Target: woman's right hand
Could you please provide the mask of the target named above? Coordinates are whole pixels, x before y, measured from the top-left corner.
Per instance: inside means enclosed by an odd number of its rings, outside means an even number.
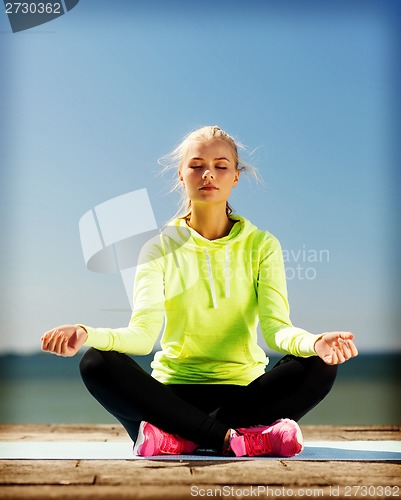
[[[69,357],[74,356],[86,341],[88,334],[84,328],[74,325],[62,325],[45,333],[41,339],[41,347],[43,351],[47,351],[60,356]]]

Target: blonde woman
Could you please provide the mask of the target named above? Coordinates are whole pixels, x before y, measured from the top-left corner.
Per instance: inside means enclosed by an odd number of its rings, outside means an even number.
[[[239,160],[237,142],[217,126],[206,126],[189,134],[170,157],[176,161],[177,183],[184,195],[185,211],[170,222],[158,236],[147,243],[142,250],[134,284],[134,307],[129,326],[117,329],[95,328],[83,325],[64,325],[47,332],[42,336],[42,349],[63,356],[74,356],[82,346],[89,346],[80,363],[82,377],[90,393],[121,422],[135,443],[134,454],[144,456],[193,453],[198,449],[213,449],[216,453],[240,456],[294,456],[303,449],[302,434],[297,422],[326,396],[335,381],[337,365],[357,355],[351,332],[331,332],[315,335],[292,325],[290,318],[282,253],[279,241],[269,232],[260,230],[244,217],[234,214],[228,202],[232,190],[239,182],[242,171],[252,169]],[[150,354],[162,328],[161,350],[155,354],[150,375],[125,353],[137,356]],[[263,349],[257,343],[258,322],[268,347],[285,355],[276,365],[266,372],[267,359]]]

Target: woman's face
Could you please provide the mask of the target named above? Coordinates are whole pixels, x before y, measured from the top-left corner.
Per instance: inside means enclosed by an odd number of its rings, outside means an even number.
[[[234,156],[230,147],[225,141],[216,139],[205,142],[196,142],[191,145],[184,160],[182,168],[179,171],[179,177],[186,190],[192,205],[199,203],[221,203],[225,205],[231,193],[232,188],[237,184],[240,172],[237,168]]]

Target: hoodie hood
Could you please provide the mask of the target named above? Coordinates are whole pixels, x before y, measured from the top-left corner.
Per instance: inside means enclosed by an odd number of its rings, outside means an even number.
[[[173,253],[177,271],[182,275],[177,254],[177,250],[184,245],[186,249],[201,253],[206,263],[208,274],[208,279],[210,292],[214,309],[218,309],[218,298],[216,292],[215,279],[215,271],[213,268],[213,255],[217,253],[224,253],[225,267],[225,297],[230,299],[231,291],[231,268],[230,264],[231,256],[231,247],[235,244],[248,237],[252,232],[257,231],[257,227],[244,217],[236,214],[231,214],[229,218],[236,221],[227,236],[214,240],[209,240],[197,232],[187,224],[185,219],[181,218],[174,219],[162,232],[162,239],[165,245],[165,250]],[[183,275],[181,281],[183,283]]]
[[[165,240],[177,248],[183,245],[195,251],[202,251],[206,248],[212,251],[223,248],[228,244],[232,244],[248,237],[252,232],[257,231],[257,227],[244,217],[236,214],[232,214],[228,217],[232,220],[236,221],[227,236],[214,240],[210,240],[204,237],[188,225],[185,219],[181,218],[174,219],[166,225],[162,231],[162,235]]]
[[[251,233],[257,229],[257,227],[244,217],[236,214],[232,214],[228,217],[232,220],[236,221],[236,222],[231,229],[230,233],[226,236],[215,240],[209,240],[201,235],[189,226],[183,218],[175,219],[172,223],[173,226],[181,228],[185,231],[189,231],[189,244],[194,245],[199,248],[217,249],[235,241],[239,241],[247,237]]]

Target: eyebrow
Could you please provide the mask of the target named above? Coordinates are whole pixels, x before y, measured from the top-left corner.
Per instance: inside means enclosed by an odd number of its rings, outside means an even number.
[[[217,161],[224,160],[228,162],[230,162],[230,160],[225,157],[220,157],[218,158],[214,158],[214,161]],[[199,157],[194,157],[190,159],[190,161],[195,160],[204,160],[203,158]]]

